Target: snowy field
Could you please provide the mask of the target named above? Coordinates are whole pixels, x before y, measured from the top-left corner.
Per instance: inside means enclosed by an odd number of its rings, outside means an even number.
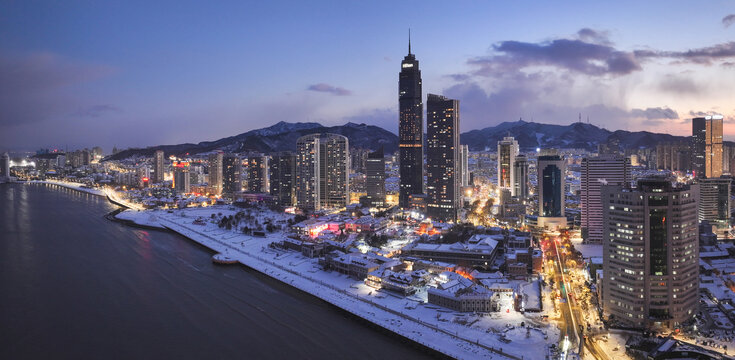
[[[558,341],[559,333],[557,327],[541,317],[552,309],[546,308],[544,313],[521,314],[512,309],[510,300],[504,302],[501,312],[486,314],[458,313],[451,310],[426,303],[426,292],[421,292],[408,298],[390,292],[376,290],[359,281],[337,272],[328,272],[321,270],[316,259],[307,258],[296,252],[271,249],[268,244],[285,239],[284,230],[268,233],[265,238],[246,235],[234,230],[221,229],[217,225],[217,219],[212,219],[212,214],[225,216],[234,215],[239,209],[229,206],[215,206],[204,208],[193,208],[169,211],[161,210],[136,211],[128,210],[118,214],[119,218],[150,226],[159,224],[263,273],[311,294],[387,329],[455,358],[514,359],[543,359],[546,353],[546,344]],[[254,212],[255,220],[260,224],[268,221],[284,228],[291,215],[264,211]]]

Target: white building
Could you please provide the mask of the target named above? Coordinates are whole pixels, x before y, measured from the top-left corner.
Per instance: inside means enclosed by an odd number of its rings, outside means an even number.
[[[602,243],[603,234],[601,189],[602,185],[628,185],[631,181],[631,165],[629,159],[618,155],[608,154],[595,157],[585,158],[581,162],[580,200],[582,238],[590,242],[597,243]]]

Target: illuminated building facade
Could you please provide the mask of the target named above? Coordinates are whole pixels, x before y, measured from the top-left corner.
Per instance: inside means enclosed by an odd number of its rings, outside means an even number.
[[[190,166],[189,162],[179,161],[173,163],[174,173],[173,183],[173,187],[177,193],[190,193]]]
[[[367,175],[366,182],[367,198],[370,207],[382,207],[386,206],[385,177],[385,161],[383,148],[381,147],[380,149],[367,155],[366,166]]]
[[[504,139],[498,142],[498,159],[497,163],[498,169],[497,175],[498,181],[498,186],[501,188],[512,189],[515,181],[515,175],[513,171],[516,156],[518,155],[519,149],[517,141],[512,137],[505,137]]]
[[[221,195],[223,187],[223,154],[219,152],[218,153],[210,154],[209,157],[209,175],[208,184],[210,193],[216,195]]]
[[[626,326],[641,328],[665,328],[674,329],[693,317],[696,312],[699,300],[699,246],[697,213],[698,185],[684,185],[674,186],[667,178],[646,178],[638,180],[636,189],[629,186],[602,186],[603,208],[603,295],[602,300],[604,313],[613,321]]]
[[[241,179],[242,163],[241,159],[235,154],[228,153],[223,155],[223,186],[222,193],[231,197],[237,193],[242,191],[242,181]]]
[[[601,243],[603,236],[601,188],[603,184],[610,185],[628,185],[632,181],[630,160],[623,156],[612,154],[604,154],[596,157],[584,158],[581,164],[580,199],[581,221],[581,229],[582,237],[586,240],[593,243]]]
[[[399,191],[399,207],[408,209],[410,194],[420,194],[424,193],[423,184],[424,173],[423,160],[423,147],[424,141],[423,120],[422,85],[418,59],[411,53],[410,38],[408,55],[403,58],[399,75],[399,174],[400,178]]]
[[[297,201],[297,206],[304,210],[319,210],[325,208],[338,208],[345,207],[349,202],[349,141],[345,136],[334,134],[325,133],[323,134],[313,134],[300,137],[297,141],[296,183]]]
[[[277,205],[285,207],[296,205],[295,176],[296,178],[296,155],[291,152],[280,152],[272,156],[269,166],[270,189],[270,193],[274,198]]]
[[[462,196],[460,188],[461,182],[458,166],[460,160],[459,153],[459,100],[450,99],[440,95],[428,94],[427,99],[427,212],[430,217],[443,221],[457,221],[458,211],[461,207]]]
[[[723,160],[723,116],[717,115],[703,117],[692,118],[692,166],[697,178],[716,178],[722,176]]]
[[[525,155],[517,155],[513,164],[513,168],[512,172],[514,175],[513,182],[512,195],[522,200],[528,198],[529,194],[529,174],[528,176],[529,167],[527,159]]]
[[[269,160],[268,156],[262,155],[248,156],[248,191],[256,193],[269,193],[268,164]]]
[[[157,150],[154,154],[153,161],[154,165],[153,166],[153,183],[162,183],[164,180],[164,152],[161,150]]]

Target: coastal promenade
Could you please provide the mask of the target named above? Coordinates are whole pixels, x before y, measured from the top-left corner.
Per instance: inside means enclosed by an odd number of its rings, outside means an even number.
[[[268,244],[284,239],[285,234],[281,232],[269,233],[266,238],[254,237],[218,228],[215,224],[199,225],[193,224],[194,219],[202,216],[207,217],[205,212],[222,211],[209,208],[170,213],[162,211],[126,211],[120,214],[120,218],[150,225],[157,223],[214,251],[273,278],[315,296],[359,317],[406,338],[454,358],[517,359],[543,359],[545,354],[545,335],[555,336],[553,326],[531,329],[520,326],[521,322],[536,323],[540,320],[513,311],[509,313],[505,311],[485,315],[458,313],[426,303],[420,299],[398,296],[389,292],[377,290],[344,275],[322,270],[314,259],[304,257],[299,253],[271,249]],[[461,324],[455,320],[466,316],[470,324]]]

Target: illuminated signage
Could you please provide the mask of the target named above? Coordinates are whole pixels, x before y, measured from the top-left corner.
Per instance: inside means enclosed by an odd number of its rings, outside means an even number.
[[[413,64],[411,63],[404,63],[403,65],[402,63],[402,68],[412,68],[413,66]]]

